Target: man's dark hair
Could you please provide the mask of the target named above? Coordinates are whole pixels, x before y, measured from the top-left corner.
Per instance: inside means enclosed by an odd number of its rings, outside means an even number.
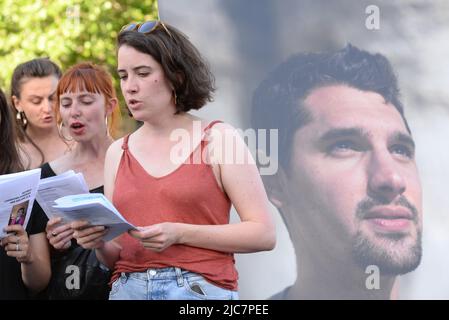
[[[255,91],[252,104],[252,128],[257,129],[278,129],[279,139],[279,160],[282,167],[288,170],[291,153],[291,146],[294,133],[311,120],[311,114],[304,108],[302,103],[314,89],[330,85],[343,84],[360,90],[376,92],[382,96],[387,103],[391,103],[399,112],[409,133],[410,129],[404,115],[403,106],[399,99],[399,91],[396,77],[387,58],[380,54],[372,54],[349,44],[344,48],[336,52],[320,53],[302,53],[294,55],[271,72]]]

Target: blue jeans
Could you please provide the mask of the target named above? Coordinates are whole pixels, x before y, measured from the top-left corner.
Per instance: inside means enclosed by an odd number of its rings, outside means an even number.
[[[119,278],[114,281],[109,297],[110,300],[238,300],[238,292],[219,287],[209,282],[201,275],[175,267],[157,269],[149,269],[145,272],[122,273]]]

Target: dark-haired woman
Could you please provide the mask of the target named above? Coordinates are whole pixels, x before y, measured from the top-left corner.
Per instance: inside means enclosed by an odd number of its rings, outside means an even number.
[[[17,66],[14,71],[11,82],[11,98],[13,114],[15,115],[17,135],[20,148],[22,161],[26,169],[36,168],[44,163],[55,159],[63,155],[69,149],[69,144],[65,143],[58,134],[58,131],[53,111],[56,87],[61,76],[61,72],[58,66],[53,62],[46,58],[39,58],[28,61]]]
[[[8,226],[3,230],[11,235],[0,239],[0,300],[19,299],[26,299],[45,288],[49,281],[51,272],[50,267],[49,249],[45,232],[45,225],[31,217],[28,223],[27,230],[24,230],[22,224],[14,224]],[[14,123],[10,108],[7,104],[6,99],[2,91],[0,91],[0,175],[18,172],[23,170],[15,141]]]
[[[101,234],[84,222],[72,223],[78,243],[87,248],[96,248],[97,256],[114,269],[113,282],[110,299],[237,299],[238,275],[234,263],[234,253],[247,253],[273,249],[275,242],[275,229],[269,213],[268,200],[257,169],[243,141],[232,127],[219,121],[207,121],[190,114],[190,110],[199,109],[211,100],[214,87],[214,79],[206,63],[188,38],[174,27],[158,21],[129,25],[118,35],[118,71],[122,92],[132,116],[144,124],[136,131],[112,144],[107,153],[105,167],[105,193],[124,217],[140,228],[104,244]],[[240,163],[223,161],[240,150],[247,160]],[[231,204],[235,206],[242,222],[229,224]],[[235,141],[227,146],[219,141]]]

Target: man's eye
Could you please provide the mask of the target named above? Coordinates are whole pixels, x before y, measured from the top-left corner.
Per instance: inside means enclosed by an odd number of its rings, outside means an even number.
[[[120,75],[119,74],[119,79],[122,80],[126,80],[127,76],[128,75],[122,75],[124,74]]]
[[[410,159],[412,159],[414,156],[414,151],[410,147],[403,145],[392,145],[394,146],[390,147],[390,152],[397,155]]]
[[[149,73],[147,72],[140,72],[139,71],[138,76],[143,77],[145,77],[149,75]]]
[[[352,141],[339,141],[330,145],[327,149],[328,153],[333,154],[339,154],[348,152],[353,151],[361,151],[361,147],[360,147],[355,143]]]

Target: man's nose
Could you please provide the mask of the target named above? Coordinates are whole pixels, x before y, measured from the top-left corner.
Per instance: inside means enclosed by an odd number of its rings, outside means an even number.
[[[369,195],[383,202],[389,203],[405,192],[406,188],[406,182],[401,172],[400,164],[394,159],[388,150],[382,151],[373,151],[370,165],[368,171],[368,188]]]

